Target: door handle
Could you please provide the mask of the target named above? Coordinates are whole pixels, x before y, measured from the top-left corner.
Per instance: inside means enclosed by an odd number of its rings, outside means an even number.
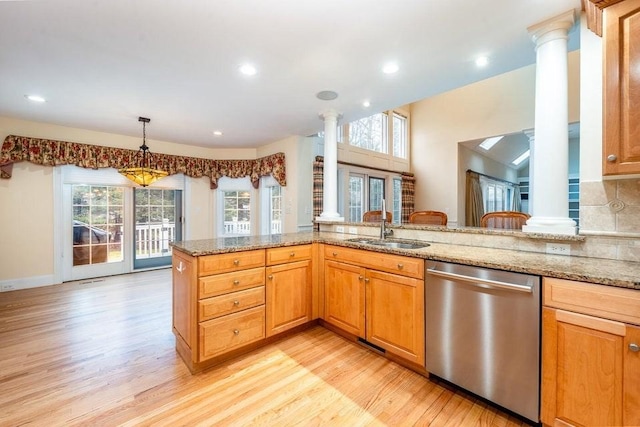
[[[178,266],[176,266],[176,270],[180,273],[181,273],[186,269],[183,265],[182,261],[180,261]]]

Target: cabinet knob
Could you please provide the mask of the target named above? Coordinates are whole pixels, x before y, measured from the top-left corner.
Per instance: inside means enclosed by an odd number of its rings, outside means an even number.
[[[233,264],[236,266],[238,266],[240,262],[237,258],[236,260],[233,261]]]
[[[237,300],[236,300],[233,302],[234,306],[239,306],[240,302]]]
[[[365,278],[361,275],[358,277],[359,281],[361,281]]]
[[[268,278],[269,280],[273,280],[273,275],[269,275]]]
[[[365,283],[369,283],[370,281],[370,279],[369,278],[365,278]]]
[[[295,252],[291,252],[290,255],[290,257],[294,257],[295,256]]]
[[[337,252],[333,252],[332,254],[334,257],[337,256]]]
[[[404,265],[402,263],[398,263],[397,266],[398,269],[401,270],[403,269]]]
[[[607,156],[607,161],[610,162],[615,162],[617,160],[617,156],[613,154],[611,154]]]
[[[629,346],[629,350],[633,352],[639,352],[640,350],[640,345],[639,345],[635,343],[630,343]]]
[[[234,329],[233,333],[235,334],[233,335],[237,335],[235,336],[239,335],[240,331],[238,329]]]
[[[235,279],[233,282],[234,285],[237,285],[241,282],[237,279]]]

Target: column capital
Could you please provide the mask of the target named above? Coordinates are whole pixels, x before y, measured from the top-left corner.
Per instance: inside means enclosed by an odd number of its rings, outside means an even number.
[[[340,119],[343,115],[337,111],[333,109],[328,109],[319,113],[319,117],[324,120],[331,118]]]
[[[559,39],[568,39],[568,32],[573,26],[575,22],[575,10],[572,9],[562,14],[554,17],[529,27],[527,29],[534,43],[536,43],[536,48],[547,42]]]

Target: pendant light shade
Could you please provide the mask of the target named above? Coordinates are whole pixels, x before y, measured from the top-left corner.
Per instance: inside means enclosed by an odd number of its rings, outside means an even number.
[[[168,175],[168,172],[157,169],[152,161],[152,155],[146,144],[146,129],[145,125],[150,122],[150,118],[139,117],[139,121],[143,123],[143,143],[133,162],[133,164],[128,167],[119,169],[118,172],[130,180],[143,187],[145,187],[158,180]]]

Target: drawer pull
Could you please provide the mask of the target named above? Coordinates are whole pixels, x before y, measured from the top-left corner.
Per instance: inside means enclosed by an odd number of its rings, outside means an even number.
[[[333,252],[332,254],[334,257],[337,256],[337,252]]]
[[[233,262],[234,265],[237,266],[239,265],[240,261],[237,259],[236,258]]]
[[[398,269],[401,270],[403,269],[404,265],[402,263],[398,263],[397,266]]]
[[[233,302],[234,306],[239,306],[240,304],[241,303],[237,300],[236,300]]]
[[[241,282],[237,279],[235,279],[233,282],[234,285],[237,285]]]
[[[640,345],[639,345],[635,343],[630,343],[629,346],[629,350],[633,352],[639,352],[640,350]]]
[[[291,252],[290,255],[290,257],[294,257],[295,256],[295,252]]]
[[[269,275],[268,278],[269,280],[273,280],[273,275]]]
[[[615,162],[617,160],[617,156],[613,154],[611,154],[607,156],[607,161],[611,162]]]
[[[233,335],[237,335],[235,336],[239,335],[240,331],[238,329],[234,329],[233,333],[235,334]]]

